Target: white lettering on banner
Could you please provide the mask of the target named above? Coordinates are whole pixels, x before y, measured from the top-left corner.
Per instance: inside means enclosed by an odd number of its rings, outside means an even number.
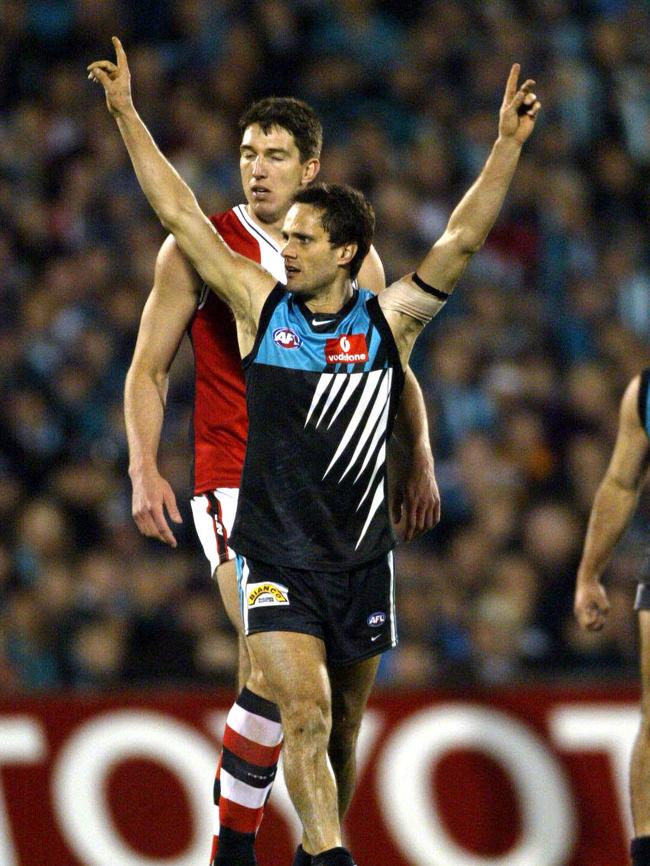
[[[47,748],[45,738],[41,724],[32,718],[24,716],[16,716],[0,718],[0,765],[34,763],[45,760],[47,754]],[[15,853],[10,830],[4,794],[0,786],[0,862],[5,866],[19,866],[19,861]]]
[[[165,866],[194,866],[208,861],[212,827],[212,785],[218,755],[212,744],[189,726],[160,713],[148,711],[112,711],[95,718],[79,727],[60,752],[53,772],[52,785],[54,805],[60,824],[73,851],[88,866],[160,866],[160,858],[153,859],[135,851],[120,837],[111,817],[106,795],[106,778],[114,766],[128,758],[145,758],[153,760],[170,769],[184,786],[195,822],[191,848],[178,857],[164,859]]]
[[[495,866],[563,866],[572,850],[576,836],[574,806],[562,769],[542,741],[521,723],[504,713],[476,706],[447,704],[421,711],[399,724],[385,744],[378,767],[377,784],[382,809],[394,837],[398,842],[406,859],[419,866]],[[517,845],[502,857],[480,857],[462,848],[451,838],[440,819],[430,794],[430,772],[433,765],[447,752],[459,747],[477,749],[494,759],[513,777],[521,805],[523,830]]]
[[[549,726],[553,740],[561,748],[574,751],[605,751],[611,758],[622,817],[626,823],[629,836],[633,834],[629,803],[629,774],[630,760],[636,734],[640,723],[639,710],[636,705],[629,707],[608,707],[581,704],[565,706],[549,712]]]

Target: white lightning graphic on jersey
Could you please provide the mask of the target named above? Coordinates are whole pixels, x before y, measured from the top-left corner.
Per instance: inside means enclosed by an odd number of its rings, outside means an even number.
[[[357,404],[323,477],[324,480],[357,436],[355,448],[339,479],[339,483],[355,468],[360,465],[353,483],[359,480],[387,429],[392,377],[391,368],[360,373],[323,373],[318,381],[305,423],[305,427],[323,400],[323,404],[315,427],[319,426],[330,408],[336,406],[327,427],[329,429],[359,386],[363,385]],[[379,482],[374,490],[367,517],[355,548],[359,547],[374,517],[385,498],[382,470],[386,459],[386,442],[378,450],[370,478],[357,506],[357,512],[368,497],[379,474]],[[367,413],[366,422],[361,425]]]

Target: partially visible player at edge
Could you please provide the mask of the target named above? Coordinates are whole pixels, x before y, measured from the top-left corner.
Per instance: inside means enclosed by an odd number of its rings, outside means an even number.
[[[185,330],[189,331],[195,358],[194,464],[192,508],[196,529],[220,589],[225,607],[239,635],[239,677],[241,693],[227,725],[226,765],[245,750],[236,734],[253,741],[259,714],[275,726],[278,740],[265,755],[267,787],[254,793],[247,801],[254,811],[247,813],[220,761],[214,788],[217,828],[222,827],[221,848],[224,857],[233,841],[231,831],[244,831],[251,846],[275,772],[281,741],[278,710],[244,688],[252,669],[242,630],[233,553],[228,544],[236,509],[247,431],[244,379],[233,317],[224,302],[204,286],[171,235],[158,254],[153,289],[146,303],[125,390],[125,414],[129,443],[134,517],[142,533],[175,546],[176,542],[165,517],[164,508],[176,522],[180,517],[172,489],[157,469],[157,454],[163,419],[168,373]],[[281,232],[282,223],[298,187],[313,180],[318,171],[322,137],[321,125],[311,107],[296,99],[270,97],[253,104],[240,119],[240,170],[247,203],[210,218],[223,239],[233,250],[258,262],[278,280],[285,280]],[[393,513],[396,521],[403,509],[405,541],[430,528],[439,520],[440,504],[434,477],[424,402],[414,376],[409,372],[400,408],[399,436],[406,446],[404,454],[394,454],[394,467],[402,456],[401,477],[393,489]],[[346,724],[340,723],[337,702],[329,753],[338,783],[341,819],[349,805],[354,785],[354,750],[358,723],[350,725],[350,705],[346,707]],[[384,287],[383,267],[372,247],[358,274],[360,284],[376,292]],[[220,832],[214,830],[211,863],[216,856]],[[332,671],[335,690],[338,671]],[[241,775],[231,766],[234,778]]]
[[[163,157],[133,107],[127,58],[119,40],[114,39],[118,62],[99,61],[89,65],[90,75],[103,85],[109,107],[127,147],[140,184],[156,212],[205,281],[231,307],[236,319],[239,346],[246,370],[250,427],[242,489],[231,542],[241,558],[240,599],[250,648],[265,677],[257,692],[278,703],[285,733],[285,778],[314,866],[353,866],[352,856],[341,844],[336,784],[328,758],[332,695],[326,660],[360,671],[396,641],[391,550],[394,544],[385,497],[385,451],[411,350],[420,331],[443,306],[472,255],[481,247],[499,211],[517,165],[523,144],[533,130],[539,107],[530,79],[518,89],[519,65],[511,67],[499,119],[499,135],[479,177],[452,214],[447,229],[414,273],[405,276],[376,296],[355,288],[354,279],[371,243],[375,216],[362,195],[350,188],[315,184],[298,192],[282,226],[287,287],[252,262],[231,252],[202,212],[192,192]],[[374,610],[380,611],[381,630],[373,634]],[[269,597],[267,604],[257,605],[259,592]]]
[[[632,519],[650,462],[650,367],[629,382],[621,402],[617,438],[607,470],[594,499],[577,576],[574,604],[575,614],[582,628],[598,632],[604,627],[610,607],[602,577],[616,545]],[[631,806],[635,837],[631,843],[632,866],[650,866],[650,584],[639,582],[634,608],[639,612],[642,699],[641,704],[641,721],[631,758],[630,775]]]

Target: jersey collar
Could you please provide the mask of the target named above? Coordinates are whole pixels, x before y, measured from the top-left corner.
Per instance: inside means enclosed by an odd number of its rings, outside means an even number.
[[[357,302],[359,294],[358,290],[355,288],[351,297],[341,309],[337,313],[315,312],[311,311],[303,301],[294,296],[292,300],[302,315],[310,329],[316,333],[328,333],[336,331],[340,323],[354,307]]]

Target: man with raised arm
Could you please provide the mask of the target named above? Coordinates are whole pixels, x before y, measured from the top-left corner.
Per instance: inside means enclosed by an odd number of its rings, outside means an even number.
[[[154,286],[146,304],[125,390],[125,416],[129,443],[134,517],[142,533],[174,546],[176,542],[165,515],[180,519],[172,489],[157,469],[157,452],[162,426],[168,373],[184,331],[189,331],[195,360],[195,403],[193,417],[193,496],[191,504],[195,526],[232,623],[238,631],[240,694],[227,721],[224,752],[215,778],[214,799],[221,836],[214,832],[211,863],[220,845],[222,856],[247,846],[251,860],[254,841],[275,772],[281,741],[278,709],[244,687],[251,674],[251,663],[243,636],[233,552],[229,544],[237,502],[247,434],[245,387],[234,322],[226,304],[205,287],[171,235],[164,243],[157,258]],[[279,280],[286,276],[281,252],[281,226],[296,189],[312,180],[318,171],[322,137],[321,123],[306,102],[286,97],[269,97],[252,104],[240,119],[240,164],[242,183],[247,203],[210,217],[222,238],[235,251],[259,263]],[[401,476],[392,489],[392,512],[396,521],[404,513],[403,532],[406,541],[437,524],[440,509],[423,398],[413,374],[408,370],[398,418],[400,444],[391,439],[393,469],[401,458]],[[356,728],[350,725],[350,706],[340,720],[336,704],[329,750],[338,785],[340,817],[344,816],[354,791]],[[245,760],[248,746],[237,735],[257,744],[266,766],[267,785],[242,797],[241,788],[245,783],[238,758]],[[384,287],[383,267],[372,247],[359,272],[360,283],[376,292]],[[256,740],[259,716],[267,720],[275,732],[271,749]],[[335,691],[343,668],[331,671]]]
[[[102,60],[89,65],[90,76],[101,83],[142,187],[160,219],[206,282],[233,310],[246,376],[249,434],[239,503],[231,543],[238,556],[241,613],[251,649],[265,680],[251,685],[251,691],[278,704],[285,737],[285,781],[304,828],[304,846],[316,866],[353,866],[352,856],[341,844],[336,783],[328,757],[333,698],[327,665],[345,667],[347,683],[334,699],[367,699],[380,653],[396,643],[392,557],[394,538],[387,508],[385,454],[408,359],[419,332],[443,306],[472,255],[481,247],[498,213],[519,160],[522,145],[532,131],[540,107],[529,80],[518,90],[519,66],[512,66],[500,114],[498,138],[481,174],[454,211],[445,232],[413,274],[406,275],[377,296],[356,287],[355,278],[371,244],[374,225],[372,209],[361,194],[350,188],[316,183],[297,192],[282,228],[286,286],[227,247],[183,181],[162,155],[133,107],[126,54],[116,39],[117,64]]]
[[[254,840],[276,769],[282,738],[277,708],[245,688],[252,670],[242,630],[233,550],[229,544],[236,509],[247,434],[244,379],[233,317],[224,302],[206,288],[171,236],[166,239],[157,258],[154,285],[144,310],[136,346],[125,387],[125,417],[129,443],[134,517],[142,533],[174,546],[176,542],[164,513],[179,519],[174,493],[157,469],[157,453],[162,427],[168,373],[185,330],[190,335],[195,361],[195,402],[193,416],[193,497],[191,503],[195,526],[232,623],[239,633],[239,695],[226,724],[226,746],[215,777],[214,795],[218,832],[214,833],[210,863],[216,857],[218,845],[224,858],[232,847],[242,856],[242,847],[247,847],[252,860]],[[269,97],[252,104],[240,119],[240,168],[246,203],[210,218],[222,238],[235,251],[259,263],[277,279],[285,279],[281,227],[295,191],[318,173],[322,136],[321,123],[306,102],[286,97]],[[405,541],[430,528],[439,520],[440,506],[434,475],[424,403],[414,375],[409,371],[398,417],[400,439],[408,448],[400,455],[401,445],[392,441],[394,464],[401,456],[406,471],[392,490],[395,520],[404,512],[403,528]],[[338,784],[340,816],[345,814],[353,793],[355,776],[354,753],[356,730],[349,725],[350,712],[339,720],[337,704],[330,741],[330,756]],[[246,760],[248,743],[255,742],[265,763],[265,787],[241,795],[246,782],[237,759]],[[376,292],[384,287],[384,272],[376,252],[372,247],[359,272],[360,283]],[[271,744],[258,741],[258,717],[265,718],[274,731]],[[335,690],[342,669],[332,670]]]
[[[630,381],[621,401],[616,442],[606,473],[597,491],[591,512],[575,588],[574,611],[580,625],[587,630],[600,631],[605,625],[610,607],[602,577],[616,545],[631,522],[650,463],[650,369],[646,369]],[[635,837],[631,842],[632,866],[650,866],[650,583],[639,582],[634,608],[639,612],[642,699],[641,704],[641,721],[631,758],[630,777],[631,806]]]

